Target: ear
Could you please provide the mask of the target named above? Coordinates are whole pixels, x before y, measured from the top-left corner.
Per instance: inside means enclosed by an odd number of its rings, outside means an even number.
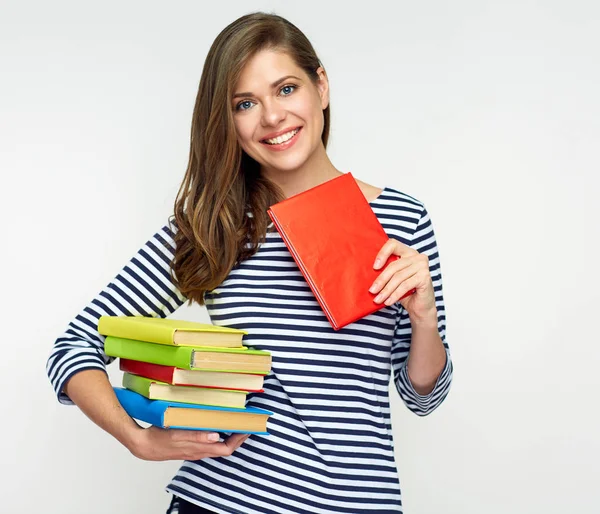
[[[327,108],[329,104],[329,85],[328,78],[325,71],[321,65],[316,71],[318,78],[316,84],[321,100],[321,105],[323,110]]]

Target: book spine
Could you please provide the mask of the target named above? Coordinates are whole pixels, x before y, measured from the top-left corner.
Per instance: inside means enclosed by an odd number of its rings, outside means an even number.
[[[126,373],[123,374],[122,383],[123,387],[130,390],[135,392],[145,397],[150,399],[150,390],[152,382],[151,379],[147,379],[139,376]]]
[[[119,365],[121,371],[145,377],[173,385],[175,384],[174,377],[176,367],[170,366],[166,366],[121,358]]]

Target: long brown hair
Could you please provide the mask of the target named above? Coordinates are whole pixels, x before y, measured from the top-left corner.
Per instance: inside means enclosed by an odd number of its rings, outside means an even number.
[[[321,64],[311,43],[297,27],[280,16],[258,12],[242,16],[224,29],[213,42],[204,64],[193,113],[189,159],[186,172],[175,201],[174,214],[169,220],[174,223],[174,238],[176,247],[171,265],[171,279],[190,302],[204,303],[204,292],[212,290],[222,283],[235,265],[253,255],[265,237],[269,223],[267,208],[284,198],[278,186],[260,175],[260,165],[242,150],[237,140],[231,105],[234,87],[246,62],[258,52],[265,49],[277,49],[285,52],[316,82],[318,78],[316,71]],[[329,135],[329,105],[324,111],[324,127],[321,139],[326,147]]]

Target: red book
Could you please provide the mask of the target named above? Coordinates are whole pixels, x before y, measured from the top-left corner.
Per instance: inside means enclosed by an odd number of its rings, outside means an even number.
[[[121,371],[174,385],[237,390],[252,392],[263,392],[264,375],[195,370],[186,370],[170,366],[161,365],[121,358],[119,363]]]
[[[388,263],[399,258],[393,254],[382,268],[375,270],[373,266],[377,254],[389,238],[380,223],[353,176],[349,172],[271,206],[268,213],[275,226],[300,269],[333,328],[337,330],[386,306],[373,302],[376,295],[369,292],[369,288]]]

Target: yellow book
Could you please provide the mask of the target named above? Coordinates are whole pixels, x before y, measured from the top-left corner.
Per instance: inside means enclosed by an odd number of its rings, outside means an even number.
[[[232,328],[183,320],[134,316],[103,316],[99,318],[98,329],[99,333],[103,335],[175,346],[235,348],[244,348],[242,342],[243,337],[247,332]]]
[[[185,403],[237,408],[244,408],[246,400],[247,392],[212,388],[193,387],[183,386],[175,386],[148,378],[127,373],[123,374],[122,384],[125,388],[136,392],[151,400],[160,400]]]

